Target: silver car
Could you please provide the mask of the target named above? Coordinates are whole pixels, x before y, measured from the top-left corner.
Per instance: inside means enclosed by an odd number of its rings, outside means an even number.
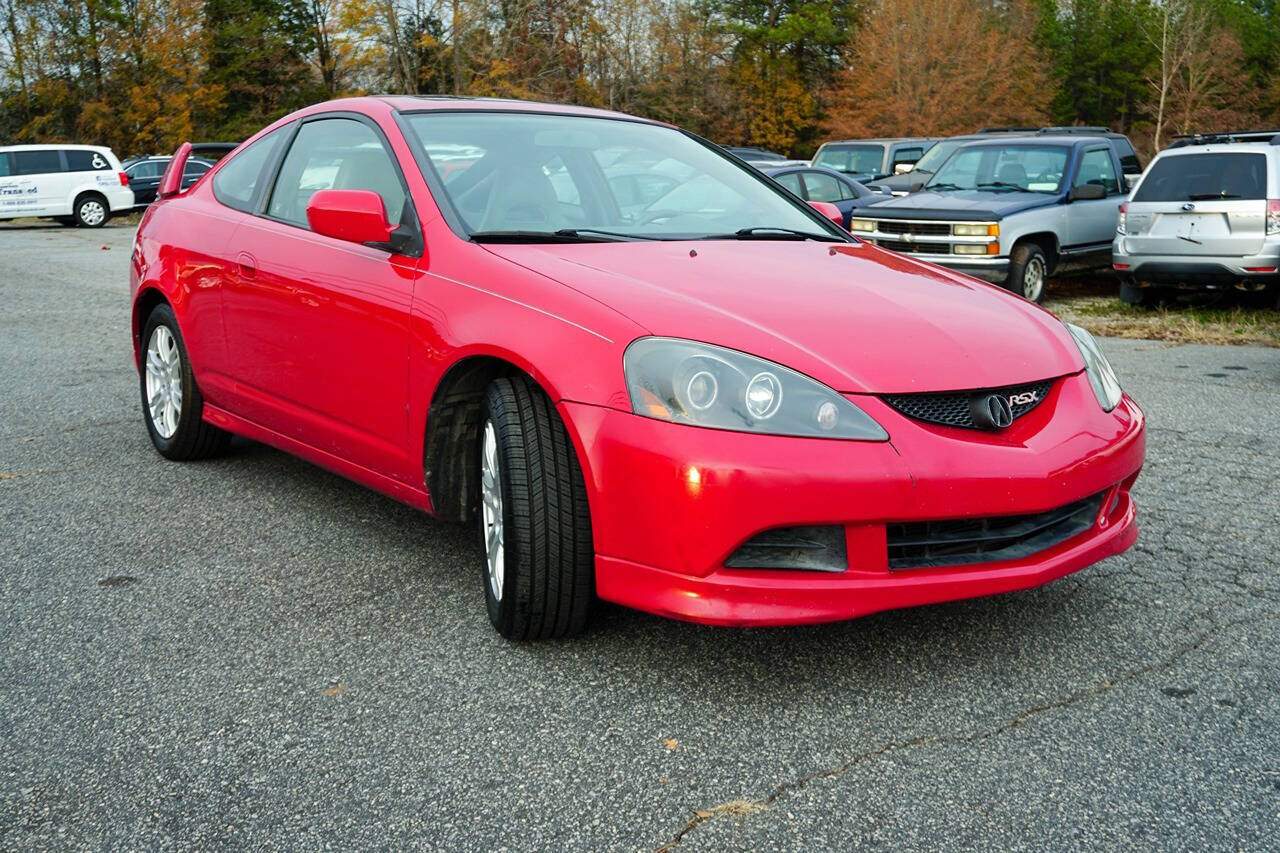
[[[1150,303],[1172,288],[1201,290],[1235,288],[1271,300],[1280,272],[1280,134],[1265,141],[1235,141],[1257,139],[1254,134],[1197,138],[1159,153],[1139,182],[1120,215],[1113,247],[1113,267],[1121,278],[1121,299],[1133,304]]]

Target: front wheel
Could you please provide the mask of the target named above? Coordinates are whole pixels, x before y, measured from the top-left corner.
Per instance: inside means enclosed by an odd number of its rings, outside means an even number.
[[[1033,243],[1018,245],[1012,253],[1008,277],[1006,281],[1006,288],[1037,304],[1042,301],[1048,275],[1047,271],[1048,267],[1046,255],[1041,247]]]
[[[594,552],[584,478],[572,443],[564,425],[547,395],[527,377],[497,378],[487,389],[485,416],[478,449],[480,476],[480,530],[484,549],[483,580],[490,621],[502,636],[515,640],[549,639],[577,634],[585,627],[594,598]]]
[[[203,399],[196,384],[174,313],[170,307],[162,304],[153,310],[144,326],[142,341],[143,347],[140,380],[141,401],[147,430],[156,449],[161,455],[171,460],[184,461],[210,457],[223,452],[229,444],[230,434],[203,420]]]

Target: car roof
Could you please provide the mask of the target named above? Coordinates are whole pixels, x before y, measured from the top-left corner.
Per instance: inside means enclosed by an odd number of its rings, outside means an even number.
[[[1242,142],[1230,142],[1225,141],[1186,145],[1164,149],[1156,154],[1156,158],[1162,158],[1168,156],[1180,156],[1210,153],[1219,154],[1223,153],[1244,152],[1257,153],[1280,152],[1280,145],[1273,143],[1260,141]]]
[[[51,143],[52,144],[34,144],[8,145],[0,146],[0,151],[51,150],[77,150],[108,151],[112,150],[107,146],[93,145]]]
[[[964,148],[977,147],[1042,146],[1074,147],[1095,144],[1103,144],[1110,145],[1110,140],[1100,135],[1072,135],[1031,135],[1007,137],[984,137],[965,143]]]
[[[371,98],[387,104],[399,112],[431,111],[436,110],[447,111],[468,110],[543,113],[617,119],[633,121],[663,126],[671,126],[666,123],[612,110],[556,103],[504,98],[428,95],[378,95]],[[361,98],[331,100],[319,106],[331,108],[367,99]]]
[[[858,138],[835,140],[830,140],[823,143],[823,147],[830,145],[843,144],[876,143],[885,144],[907,142],[937,141],[939,137],[882,137],[880,138]]]

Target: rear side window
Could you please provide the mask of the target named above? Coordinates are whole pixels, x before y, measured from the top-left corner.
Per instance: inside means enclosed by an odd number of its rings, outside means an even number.
[[[130,168],[130,178],[141,179],[158,178],[162,175],[167,163],[163,161],[145,161]]]
[[[1222,199],[1226,200],[1237,199],[1257,200],[1266,198],[1267,160],[1265,154],[1249,153],[1206,153],[1164,157],[1154,162],[1132,198],[1136,202],[1186,201]]]
[[[213,179],[213,192],[218,201],[237,210],[251,212],[256,193],[263,180],[264,173],[289,126],[285,125],[267,134],[233,156],[218,172]]]
[[[111,165],[107,158],[99,152],[80,150],[66,150],[66,155],[68,166],[68,171],[73,172],[100,171],[111,169]]]
[[[0,177],[5,177],[10,176],[11,172],[10,168],[9,157],[7,153],[0,152]]]
[[[1141,161],[1127,138],[1115,138],[1113,143],[1124,173],[1129,174],[1136,174],[1142,171]]]
[[[62,172],[61,159],[57,150],[45,150],[41,151],[15,151],[11,153],[13,161],[13,174],[18,176],[57,173]]]
[[[827,202],[834,202],[850,198],[852,195],[843,184],[831,176],[816,172],[805,172],[804,178],[809,200]]]
[[[923,147],[907,147],[905,148],[899,148],[894,152],[891,166],[906,163],[915,163],[921,158],[923,151]]]

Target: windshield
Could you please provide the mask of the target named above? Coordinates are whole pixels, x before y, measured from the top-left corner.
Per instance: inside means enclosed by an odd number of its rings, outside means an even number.
[[[958,147],[963,144],[964,140],[944,140],[933,145],[917,162],[913,170],[918,173],[934,173]]]
[[[964,148],[954,153],[936,172],[924,188],[939,191],[959,190],[1058,192],[1066,169],[1070,149],[1066,146],[1044,145],[994,145],[984,144]]]
[[[861,175],[877,175],[881,173],[885,149],[883,145],[826,145],[819,152],[813,165],[834,169],[848,174]]]
[[[632,121],[516,112],[467,111],[417,112],[406,116],[419,144],[442,181],[444,192],[471,239],[516,242],[547,240],[709,239],[840,239],[833,225],[829,228],[768,181],[674,128]]]

